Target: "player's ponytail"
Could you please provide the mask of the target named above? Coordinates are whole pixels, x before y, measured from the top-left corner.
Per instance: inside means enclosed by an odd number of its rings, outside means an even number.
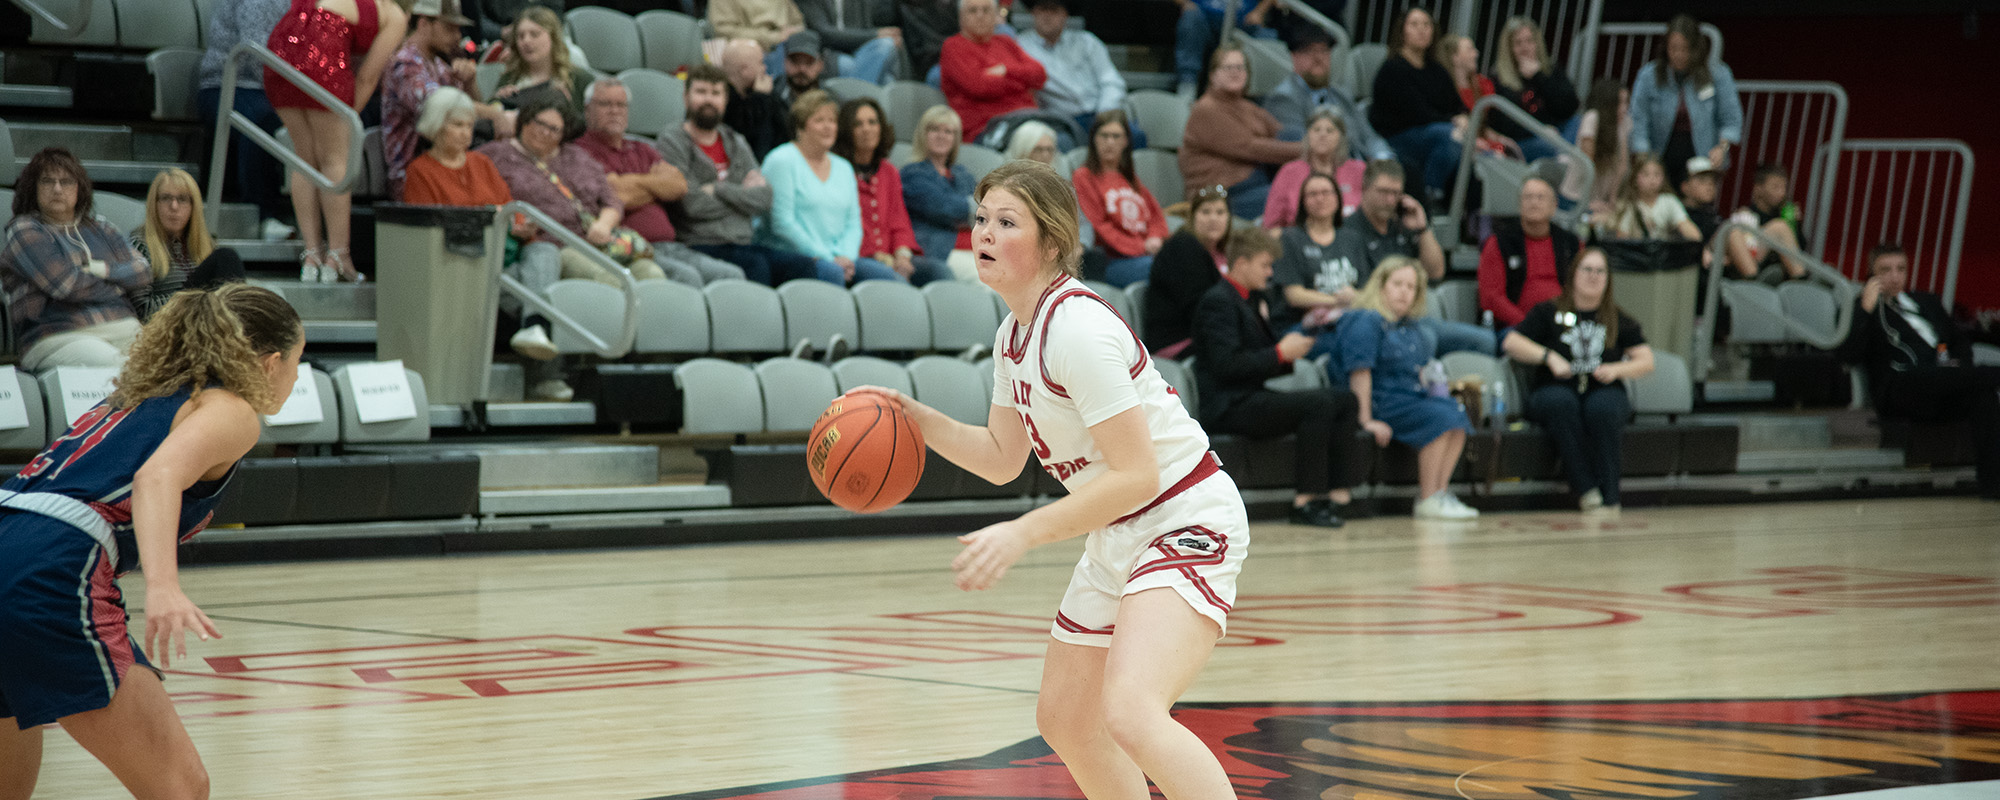
[[[281,297],[270,290],[232,282],[208,291],[180,291],[143,326],[109,400],[114,407],[129,408],[148,398],[170,395],[186,386],[198,390],[214,386],[233,392],[261,411],[274,406],[270,383],[257,362],[260,356],[289,351],[303,337],[297,312]]]

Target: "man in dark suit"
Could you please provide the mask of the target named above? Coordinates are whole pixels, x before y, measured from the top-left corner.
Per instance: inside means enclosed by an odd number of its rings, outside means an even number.
[[[1878,415],[1922,422],[1970,420],[1974,433],[1980,494],[1987,499],[2000,499],[2000,368],[1973,366],[1970,344],[1935,294],[1905,291],[1910,260],[1899,244],[1883,243],[1870,252],[1870,278],[1859,299],[1847,341],[1842,348],[1843,358],[1866,368]]]
[[[1293,372],[1291,364],[1305,355],[1315,339],[1297,331],[1278,337],[1270,327],[1267,288],[1280,245],[1261,229],[1247,228],[1233,233],[1226,253],[1229,273],[1199,298],[1193,320],[1193,350],[1203,426],[1210,431],[1260,438],[1296,434],[1296,497],[1289,517],[1292,524],[1334,527],[1343,525],[1342,513],[1351,512],[1350,477],[1360,462],[1356,436],[1357,400],[1345,387],[1282,393],[1265,388],[1265,381]]]

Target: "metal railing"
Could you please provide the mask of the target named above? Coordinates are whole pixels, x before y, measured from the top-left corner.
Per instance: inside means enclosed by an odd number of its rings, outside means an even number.
[[[1748,203],[1755,167],[1767,163],[1781,164],[1789,170],[1793,195],[1804,192],[1804,201],[1800,206],[1804,243],[1816,259],[1823,259],[1826,240],[1824,228],[1827,190],[1840,169],[1838,161],[1821,159],[1821,154],[1842,149],[1848,112],[1848,97],[1842,86],[1831,82],[1738,80],[1736,84],[1742,111],[1742,141],[1732,150],[1719,187],[1718,208],[1739,208]]]
[[[1595,185],[1595,164],[1555,129],[1543,123],[1518,106],[1497,95],[1489,95],[1476,102],[1468,117],[1459,165],[1453,184],[1447,217],[1455,225],[1463,222],[1472,170],[1477,157],[1478,131],[1482,129],[1489,112],[1498,111],[1555,148],[1568,170],[1582,170],[1582,185]],[[1557,223],[1580,231],[1582,214],[1587,209],[1580,204],[1574,211],[1557,211]],[[1411,176],[1410,181],[1421,181],[1421,176]]]
[[[1496,61],[1509,45],[1501,40],[1508,20],[1516,16],[1524,16],[1536,21],[1542,30],[1543,44],[1548,49],[1546,69],[1554,69],[1557,64],[1569,65],[1581,57],[1584,63],[1591,63],[1597,43],[1597,32],[1601,24],[1603,0],[1490,0],[1478,5],[1475,21],[1469,33],[1479,45],[1484,75],[1494,75]],[[1573,69],[1568,73],[1582,95],[1588,86],[1576,77]]]
[[[1711,255],[1707,285],[1701,308],[1707,310],[1698,318],[1691,352],[1694,356],[1692,376],[1697,383],[1705,381],[1713,365],[1713,338],[1719,300],[1724,293],[1725,271],[1730,268],[1728,246],[1733,234],[1747,235],[1768,250],[1789,258],[1805,268],[1810,279],[1826,285],[1832,291],[1834,303],[1834,326],[1830,332],[1792,318],[1780,311],[1776,319],[1795,340],[1826,350],[1838,348],[1847,338],[1852,322],[1854,301],[1858,295],[1857,284],[1849,280],[1837,270],[1811,255],[1778,242],[1756,226],[1736,221],[1725,221],[1707,244]],[[1734,304],[1732,314],[1759,313]]]
[[[1289,13],[1307,21],[1326,31],[1335,40],[1334,51],[1336,57],[1350,48],[1353,39],[1346,27],[1332,20],[1301,0],[1278,0],[1278,5]]]
[[[1601,22],[1594,32],[1587,31],[1578,34],[1579,38],[1588,37],[1591,44],[1587,46],[1580,40],[1570,50],[1569,73],[1580,92],[1587,94],[1591,84],[1599,77],[1615,77],[1622,85],[1630,86],[1643,64],[1656,60],[1667,29],[1666,23]],[[1710,61],[1722,61],[1723,38],[1719,29],[1711,23],[1701,23],[1701,29],[1710,46]]]
[[[1838,151],[1828,151],[1820,157],[1838,159],[1838,181],[1830,177],[1816,229],[1822,235],[1825,260],[1842,266],[1855,280],[1867,279],[1866,253],[1880,242],[1891,241],[1903,245],[1910,260],[1909,288],[1936,293],[1948,309],[1954,302],[1974,171],[1974,153],[1966,143],[1956,140],[1914,139],[1906,140],[1847,140]]]
[[[216,228],[222,208],[222,196],[230,134],[239,133],[325,191],[339,193],[350,192],[363,170],[363,141],[365,134],[359,115],[347,104],[262,45],[253,41],[237,45],[225,60],[210,170],[206,211],[210,228]],[[237,63],[246,56],[253,58],[310,96],[346,122],[350,130],[348,168],[339,182],[330,179],[298,155],[296,151],[267,133],[248,117],[234,110],[233,104],[237,79]]]
[[[73,19],[65,19],[65,15],[47,8],[35,0],[13,0],[13,4],[61,32],[72,37],[87,28],[91,21],[94,3],[90,0],[76,0],[74,6]]]
[[[621,358],[630,352],[636,341],[638,318],[638,299],[636,281],[627,269],[613,261],[596,246],[568,229],[538,208],[522,201],[515,201],[497,208],[494,226],[510,226],[512,215],[518,213],[561,241],[565,247],[573,248],[619,278],[625,303],[622,328],[615,343],[606,341],[589,328],[568,315],[530,288],[500,271],[501,253],[489,254],[494,272],[501,288],[556,326],[565,329],[583,339],[597,356],[608,359]]]

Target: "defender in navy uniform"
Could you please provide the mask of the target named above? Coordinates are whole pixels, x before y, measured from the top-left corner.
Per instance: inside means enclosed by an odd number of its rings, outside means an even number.
[[[277,294],[240,283],[209,291],[183,292],[142,329],[111,396],[78,419],[69,431],[0,488],[0,799],[32,795],[41,761],[41,725],[57,722],[138,797],[201,798],[209,793],[206,772],[163,687],[160,675],[133,638],[116,577],[142,564],[146,565],[146,646],[163,666],[186,654],[185,635],[221,635],[179,587],[175,546],[204,528],[238,462],[260,436],[259,413],[275,413],[294,387],[304,334],[296,312]]]

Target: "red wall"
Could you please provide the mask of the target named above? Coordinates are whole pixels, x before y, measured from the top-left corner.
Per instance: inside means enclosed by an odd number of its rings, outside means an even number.
[[[2000,101],[1994,98],[2000,74],[2000,30],[1978,30],[1976,38],[1967,38],[1966,15],[1887,15],[1759,17],[1717,16],[1709,19],[1724,32],[1724,58],[1738,79],[1825,80],[1841,84],[1850,98],[1847,138],[1940,138],[1964,140],[1974,150],[1975,172],[1959,276],[1957,303],[1966,310],[2000,309],[2000,225],[1992,224],[2000,206]],[[2000,17],[1988,15],[1985,27],[2000,26]]]

